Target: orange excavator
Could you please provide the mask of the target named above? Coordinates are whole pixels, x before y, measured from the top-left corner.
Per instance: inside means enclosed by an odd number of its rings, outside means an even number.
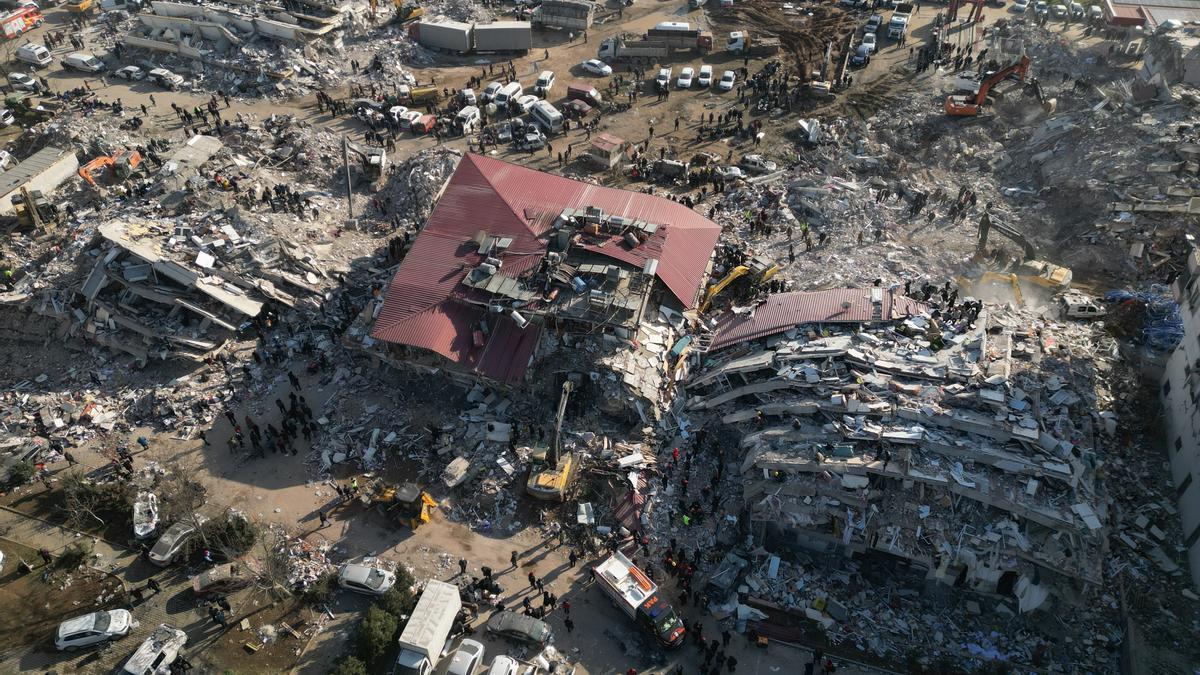
[[[120,149],[112,154],[98,157],[79,168],[78,173],[86,182],[94,188],[99,187],[92,173],[110,166],[113,174],[118,180],[123,180],[129,177],[138,167],[143,159],[137,150]]]
[[[1027,75],[1031,62],[1028,56],[1022,56],[1019,60],[991,74],[982,81],[977,92],[973,94],[958,94],[947,96],[944,105],[946,114],[952,116],[977,116],[981,111],[987,99],[988,94],[992,87],[1015,74],[1017,80],[1024,82]]]

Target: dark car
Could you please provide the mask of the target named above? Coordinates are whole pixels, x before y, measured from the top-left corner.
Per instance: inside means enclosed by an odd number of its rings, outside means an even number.
[[[532,644],[543,645],[549,640],[551,629],[545,622],[525,615],[510,611],[494,612],[487,622],[487,631],[492,634],[518,641]]]

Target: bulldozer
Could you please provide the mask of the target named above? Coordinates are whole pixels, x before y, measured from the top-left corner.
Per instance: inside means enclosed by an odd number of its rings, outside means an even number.
[[[561,454],[561,430],[569,397],[576,385],[569,375],[562,385],[550,447],[535,448],[531,456],[532,464],[526,487],[526,492],[537,499],[564,502],[579,473],[582,456],[576,452]]]
[[[23,186],[18,194],[11,197],[11,202],[18,227],[38,230],[47,229],[58,224],[61,212],[57,206],[49,202],[40,190],[31,190]]]
[[[432,509],[439,505],[429,494],[413,483],[404,483],[397,485],[391,485],[381,482],[376,485],[372,500],[384,513],[394,516],[398,521],[415,531],[421,525],[430,521]]]
[[[708,310],[714,298],[725,290],[738,279],[748,276],[752,283],[752,287],[756,287],[760,284],[770,279],[783,268],[769,259],[761,256],[755,256],[742,265],[735,267],[722,279],[716,283],[709,286],[699,307],[699,312],[703,313]]]
[[[417,20],[425,14],[424,8],[411,3],[406,0],[392,0],[396,12],[391,21],[393,24],[404,24]],[[377,11],[378,0],[370,0],[370,6],[373,11]]]
[[[90,185],[94,188],[99,187],[93,173],[107,167],[111,168],[112,175],[118,180],[126,180],[140,166],[142,158],[139,152],[135,150],[121,149],[110,155],[104,155],[94,158],[78,170],[79,175]]]

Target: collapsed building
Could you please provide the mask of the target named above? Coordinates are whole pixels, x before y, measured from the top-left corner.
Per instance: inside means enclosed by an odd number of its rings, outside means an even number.
[[[441,368],[499,385],[517,385],[525,379],[530,363],[554,355],[554,369],[595,372],[595,361],[615,375],[611,378],[592,377],[596,382],[621,382],[632,394],[614,391],[614,400],[626,402],[643,417],[655,416],[669,371],[667,362],[677,363],[676,326],[682,327],[682,312],[697,305],[721,228],[682,204],[660,197],[596,186],[468,153],[445,186],[422,232],[415,238],[383,297],[371,311],[374,322],[363,342],[377,358],[392,363]]]

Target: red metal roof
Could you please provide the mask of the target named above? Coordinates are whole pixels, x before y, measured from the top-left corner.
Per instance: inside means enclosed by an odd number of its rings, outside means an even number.
[[[718,319],[710,349],[718,349],[734,344],[783,332],[801,324],[854,322],[861,323],[891,321],[922,312],[923,304],[906,296],[883,289],[879,316],[874,316],[870,288],[851,289],[835,289],[811,292],[793,292],[770,295],[750,313],[725,312]]]
[[[657,276],[685,307],[695,306],[711,253],[721,232],[719,226],[683,205],[651,195],[595,186],[479,155],[467,154],[458,166],[439,201],[387,289],[384,305],[371,333],[376,339],[430,350],[495,379],[512,383],[522,376],[540,329],[532,324],[522,331],[506,317],[497,323],[495,314],[488,318],[493,329],[484,347],[475,347],[472,335],[486,311],[461,302],[469,290],[459,284],[469,271],[483,261],[472,238],[482,229],[490,235],[514,238],[511,246],[502,254],[502,275],[514,277],[537,265],[547,248],[542,236],[564,208],[598,207],[608,213],[659,224],[656,234],[634,249],[615,237],[603,246],[587,245],[589,251],[640,267],[652,258],[658,258]]]

